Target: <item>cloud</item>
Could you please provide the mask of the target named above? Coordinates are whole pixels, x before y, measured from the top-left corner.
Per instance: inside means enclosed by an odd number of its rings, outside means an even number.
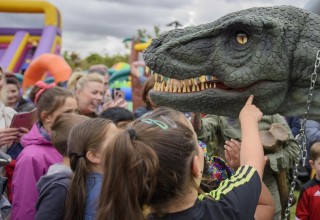
[[[174,27],[166,27],[167,24],[177,20],[184,26],[195,25],[211,22],[228,13],[247,8],[254,7],[280,5],[293,5],[298,7],[302,7],[306,4],[306,0],[214,0],[163,0],[159,1],[141,0],[63,0],[48,0],[59,9],[62,16],[63,30],[63,50],[76,51],[83,57],[95,52],[112,54],[121,53],[129,53],[122,42],[124,38],[135,36],[138,29],[146,29],[147,33],[154,34],[153,26],[158,25],[161,31],[167,31]],[[0,26],[5,27],[8,25],[12,26],[39,27],[43,26],[44,17],[40,15],[12,15],[5,12],[0,15]]]

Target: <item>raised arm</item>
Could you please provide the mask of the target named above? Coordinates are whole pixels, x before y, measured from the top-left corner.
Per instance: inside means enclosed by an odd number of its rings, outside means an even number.
[[[242,135],[242,140],[240,154],[240,166],[248,165],[254,167],[257,171],[261,179],[263,175],[264,165],[264,154],[259,132],[258,123],[262,117],[262,113],[256,106],[252,104],[253,98],[252,94],[248,99],[245,105],[242,109],[239,116],[240,120]]]

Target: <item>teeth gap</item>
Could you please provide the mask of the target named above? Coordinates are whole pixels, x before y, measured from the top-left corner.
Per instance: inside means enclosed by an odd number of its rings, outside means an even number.
[[[217,78],[213,76],[207,75],[203,75],[199,77],[189,79],[181,80],[169,78],[157,73],[154,73],[155,80],[154,89],[156,91],[175,93],[185,93],[201,91],[208,89],[213,89],[217,88],[217,85],[219,82]],[[152,74],[153,70],[148,69]]]

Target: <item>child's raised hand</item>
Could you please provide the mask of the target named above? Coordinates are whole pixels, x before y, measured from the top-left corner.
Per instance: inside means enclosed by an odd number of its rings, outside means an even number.
[[[240,112],[239,117],[240,121],[250,119],[254,119],[256,121],[260,121],[263,115],[259,108],[258,108],[253,104],[252,103],[254,96],[252,95],[250,95],[246,103]]]
[[[225,150],[225,158],[227,163],[232,169],[237,170],[240,166],[240,152],[241,144],[239,141],[232,139],[228,140],[230,141],[226,141],[224,146]]]

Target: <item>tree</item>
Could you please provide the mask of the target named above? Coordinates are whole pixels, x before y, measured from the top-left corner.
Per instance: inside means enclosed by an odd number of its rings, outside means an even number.
[[[64,51],[63,56],[72,69],[79,68],[83,69],[84,70],[88,69],[91,66],[97,64],[103,64],[109,67],[109,68],[115,64],[119,62],[129,62],[129,54],[123,55],[118,55],[110,56],[107,54],[104,56],[102,56],[97,53],[95,53],[91,54],[83,59],[79,59],[81,58],[74,52]]]
[[[65,59],[72,69],[73,69],[77,68],[81,66],[81,60],[79,55],[75,52],[64,51],[63,55],[64,59]]]
[[[137,32],[138,37],[143,38],[153,38],[151,34],[147,33],[146,29],[138,29]],[[152,34],[156,37],[159,37],[160,33],[160,27],[159,25],[155,25],[153,26],[154,30],[154,34]]]

